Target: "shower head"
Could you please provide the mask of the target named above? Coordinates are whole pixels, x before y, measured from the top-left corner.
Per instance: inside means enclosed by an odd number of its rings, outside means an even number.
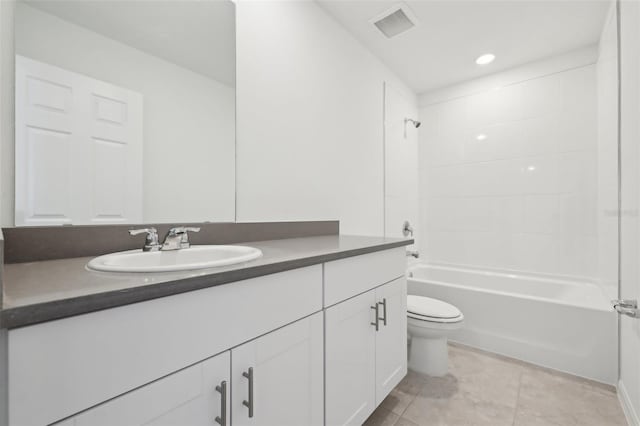
[[[411,122],[415,128],[419,128],[421,124],[421,122],[410,118],[405,118],[405,126],[406,124],[406,123]]]
[[[404,121],[404,137],[406,140],[407,136],[407,123],[411,123],[416,129],[420,127],[421,123],[422,122],[409,118],[405,118]]]

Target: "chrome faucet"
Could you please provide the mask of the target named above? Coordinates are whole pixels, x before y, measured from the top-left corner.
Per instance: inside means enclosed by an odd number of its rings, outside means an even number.
[[[197,232],[201,231],[199,227],[176,227],[169,230],[162,245],[161,250],[176,250],[188,248],[190,247],[190,244],[188,236],[188,232]]]
[[[407,257],[413,257],[417,259],[418,257],[419,259],[419,252],[416,250],[407,250],[406,253]]]
[[[414,231],[414,230],[409,221],[407,220],[405,220],[403,224],[402,232],[404,237],[408,237],[409,236],[413,237]]]
[[[129,230],[129,234],[133,236],[146,233],[145,243],[142,249],[145,252],[152,252],[161,250],[165,251],[182,249],[190,247],[188,232],[199,232],[201,228],[195,227],[175,227],[170,229],[166,235],[163,243],[159,244],[158,233],[154,227],[140,229]]]
[[[158,238],[158,234],[156,229],[152,227],[146,228],[131,230],[129,230],[129,235],[133,236],[145,233],[147,234],[146,236],[144,245],[142,249],[145,252],[151,252],[161,250],[162,246],[159,242]]]

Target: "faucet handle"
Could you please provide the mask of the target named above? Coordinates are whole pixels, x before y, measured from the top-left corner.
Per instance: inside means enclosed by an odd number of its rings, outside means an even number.
[[[200,232],[200,227],[181,227],[182,231],[186,233],[187,232]]]
[[[174,235],[185,234],[188,232],[199,232],[201,228],[197,227],[187,227],[181,226],[179,227],[174,227],[169,230],[169,234]]]
[[[134,229],[128,231],[131,236],[135,236],[141,234],[146,234],[145,243],[143,247],[143,251],[155,251],[160,249],[160,246],[158,237],[158,233],[156,228],[151,227],[149,228]]]
[[[190,244],[188,236],[188,232],[199,232],[201,228],[197,227],[189,227],[182,226],[178,227],[170,228],[165,239],[163,246],[163,250],[169,250],[189,248]],[[180,242],[176,242],[178,237]]]
[[[405,237],[407,237],[410,235],[412,238],[413,236],[414,230],[409,221],[407,220],[405,220],[403,224],[402,232]]]

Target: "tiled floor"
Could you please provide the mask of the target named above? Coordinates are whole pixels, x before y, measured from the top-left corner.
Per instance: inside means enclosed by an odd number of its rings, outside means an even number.
[[[607,426],[626,425],[625,418],[613,388],[533,366],[522,362],[457,345],[451,345],[449,355],[450,372],[443,378],[428,377],[411,371],[369,418],[364,425],[405,426],[474,426],[478,425],[499,426],[505,425],[530,426]]]

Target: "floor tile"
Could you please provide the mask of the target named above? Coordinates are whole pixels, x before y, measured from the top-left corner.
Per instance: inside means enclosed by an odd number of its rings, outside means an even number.
[[[428,377],[419,373],[409,370],[407,375],[389,395],[381,404],[382,407],[400,416],[405,410],[415,397],[422,389],[425,385]]]
[[[404,412],[403,417],[419,425],[450,426],[454,425],[501,426],[511,426],[514,418],[515,408],[510,407],[490,402],[483,402],[471,400],[460,395],[442,398],[436,397],[426,397],[419,394]]]
[[[523,370],[522,365],[488,354],[451,346],[450,355],[450,374],[454,376],[458,383],[458,389],[461,395],[475,402],[494,404],[515,408],[517,403],[520,380]]]
[[[597,386],[589,385],[579,380],[568,378],[563,375],[542,370],[531,369],[523,373],[515,421],[515,425],[523,426],[544,424],[568,426],[572,425],[589,426],[606,426],[627,425],[615,392],[607,392]]]
[[[411,371],[383,402],[366,424],[404,426],[555,426],[622,426],[626,423],[614,389],[610,387],[566,374],[531,365],[521,361],[458,345],[451,345],[449,355],[450,373],[440,379]]]
[[[405,418],[401,417],[395,424],[394,426],[420,426],[415,423]]]
[[[362,426],[394,426],[399,418],[399,416],[386,409],[382,407],[378,407],[365,422]]]

